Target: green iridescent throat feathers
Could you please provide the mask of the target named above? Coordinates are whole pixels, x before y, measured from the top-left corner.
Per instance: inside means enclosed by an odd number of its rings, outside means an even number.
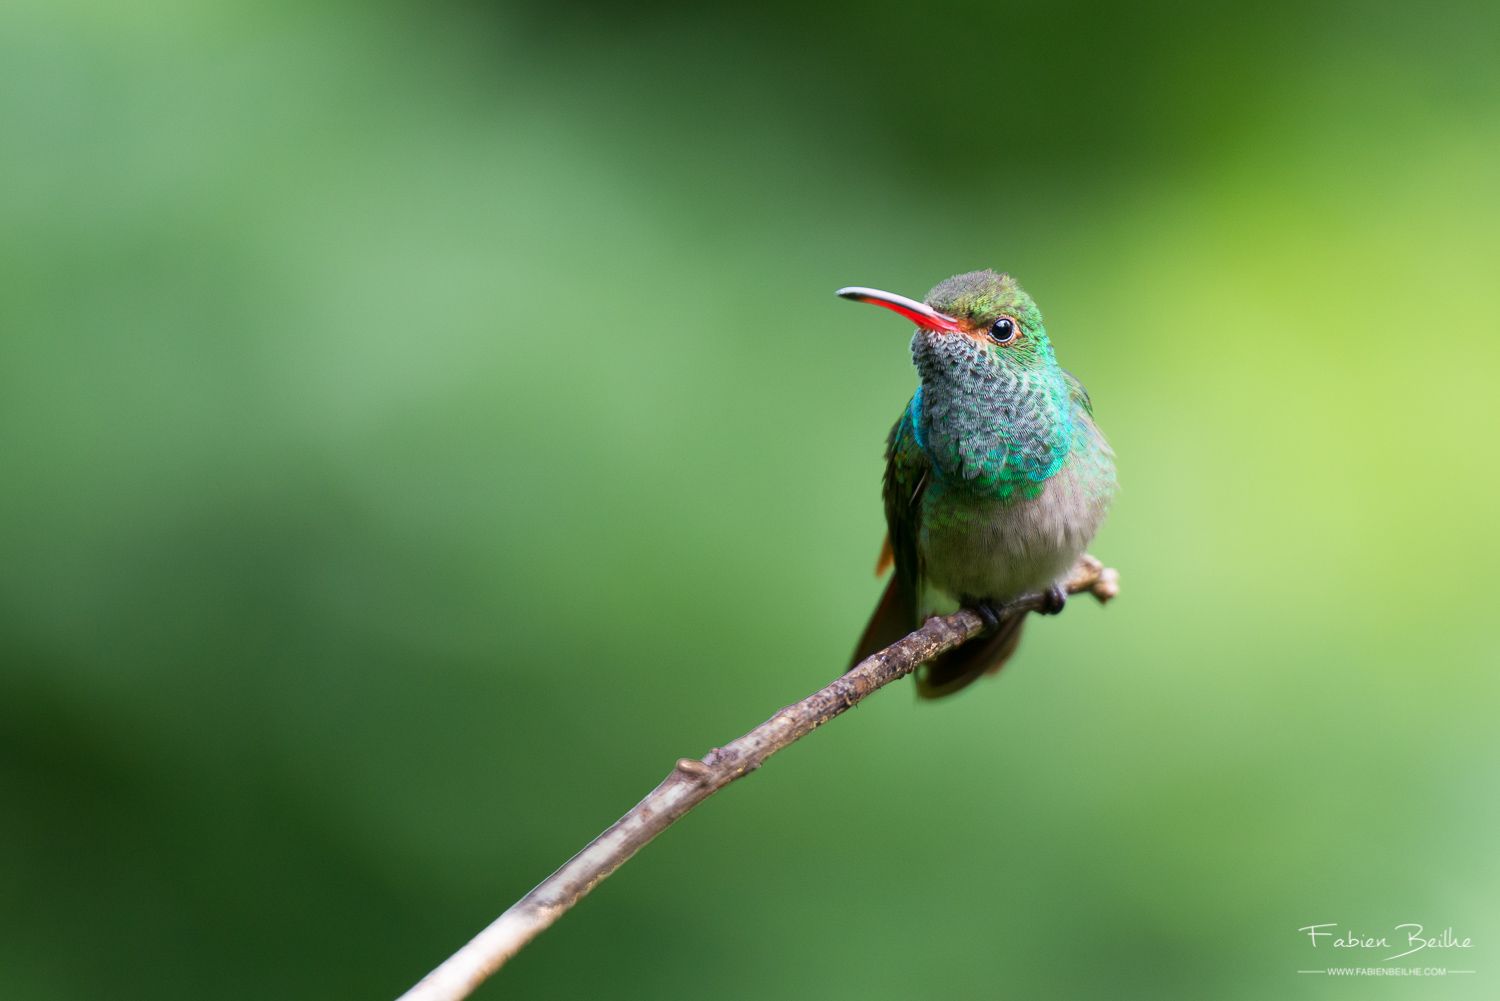
[[[856,650],[855,662],[904,636],[929,616],[967,607],[997,607],[1025,593],[1056,589],[1087,546],[1104,517],[1116,488],[1113,454],[1093,420],[1091,401],[1079,382],[1059,366],[1036,304],[1010,275],[981,270],[947,279],[930,291],[924,305],[873,290],[847,289],[840,294],[896,310],[918,322],[910,349],[922,382],[888,438],[884,496],[894,574]],[[918,692],[927,698],[950,694],[1002,665],[1018,644],[1022,618],[1004,620],[987,635],[941,657],[917,673]]]

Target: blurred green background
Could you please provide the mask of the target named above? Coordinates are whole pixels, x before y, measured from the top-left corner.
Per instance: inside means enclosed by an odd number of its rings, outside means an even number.
[[[901,322],[831,296],[850,282],[918,294],[951,273],[987,266],[1013,271],[1041,302],[1062,361],[1084,380],[1118,453],[1124,492],[1093,550],[1123,572],[1123,597],[1032,625],[1021,655],[1000,678],[931,706],[900,685],[810,738],[672,829],[505,969],[481,998],[1356,998],[1474,998],[1500,995],[1500,751],[1495,613],[1500,122],[1499,7],[1474,2],[1421,13],[1404,4],[871,6],[606,4],[98,3],[16,0],[0,8],[0,657],[0,994],[7,998],[382,998],[397,994],[642,796],[680,755],[705,753],[836,674],[875,600],[882,439],[914,384]],[[1293,971],[1347,961],[1295,931],[1317,921],[1378,935],[1407,920],[1473,937],[1475,948],[1425,964],[1478,971],[1437,981],[1339,982]]]

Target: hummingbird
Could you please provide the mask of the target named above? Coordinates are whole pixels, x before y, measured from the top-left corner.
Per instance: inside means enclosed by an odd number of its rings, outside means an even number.
[[[906,635],[929,617],[967,607],[979,613],[989,627],[984,635],[935,659],[915,673],[920,697],[944,697],[1001,668],[1017,647],[1025,615],[1004,615],[1005,603],[1030,592],[1047,595],[1043,612],[1058,613],[1067,599],[1062,584],[1102,522],[1117,490],[1113,452],[1094,421],[1091,400],[1079,380],[1059,366],[1036,303],[1009,274],[983,270],[950,277],[933,288],[922,302],[878,289],[850,286],[837,291],[840,297],[886,307],[916,324],[910,351],[921,382],[888,436],[883,491],[888,534],[876,567],[877,577],[894,565],[890,580],[858,644],[850,666]]]

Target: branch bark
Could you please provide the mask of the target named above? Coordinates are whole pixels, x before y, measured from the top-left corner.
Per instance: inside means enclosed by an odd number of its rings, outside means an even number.
[[[465,998],[515,954],[666,828],[716,791],[759,767],[766,759],[885,686],[913,672],[920,665],[980,634],[986,627],[978,614],[966,608],[950,615],[930,618],[921,628],[861,662],[827,686],[779,712],[748,733],[699,759],[681,758],[666,779],[597,838],[409,990],[397,1001],[455,1001]],[[1088,592],[1104,603],[1118,593],[1118,575],[1087,554],[1079,561],[1064,588],[1071,594]],[[1007,603],[1003,614],[1026,614],[1044,607],[1045,596],[1036,592]]]

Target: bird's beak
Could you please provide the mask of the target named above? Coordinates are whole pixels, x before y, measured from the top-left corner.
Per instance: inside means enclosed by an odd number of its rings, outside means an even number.
[[[910,319],[919,327],[933,331],[962,333],[966,329],[954,318],[942,313],[923,303],[897,294],[865,287],[847,287],[837,290],[837,296],[856,301],[882,306]]]

